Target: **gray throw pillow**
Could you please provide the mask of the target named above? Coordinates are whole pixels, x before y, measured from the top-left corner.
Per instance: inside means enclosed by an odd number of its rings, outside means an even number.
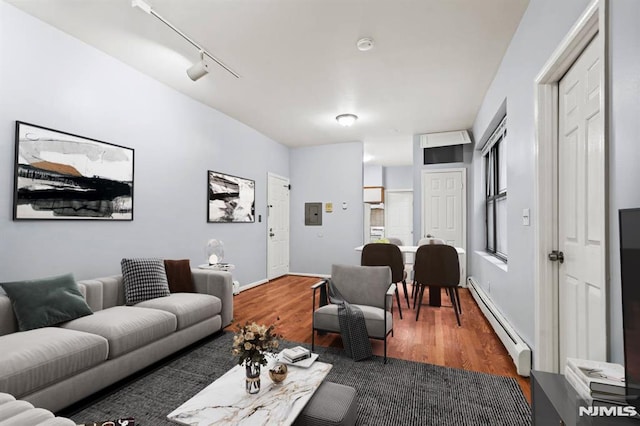
[[[125,300],[127,305],[133,305],[147,300],[170,295],[168,283],[163,260],[155,258],[146,259],[142,258],[136,259],[122,259],[121,264],[125,294]]]
[[[34,280],[0,283],[1,286],[11,301],[20,332],[54,325],[94,313],[87,304],[72,274],[64,275]]]

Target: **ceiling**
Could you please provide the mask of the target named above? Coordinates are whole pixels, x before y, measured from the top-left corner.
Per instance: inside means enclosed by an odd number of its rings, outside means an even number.
[[[195,83],[186,76],[186,69],[200,58],[197,49],[155,18],[132,6],[130,0],[5,0],[19,8],[80,39],[148,75],[252,127],[278,142],[293,147],[359,141],[364,143],[365,157],[370,163],[387,166],[412,164],[412,138],[414,134],[457,130],[470,128],[512,36],[528,4],[526,0],[145,0],[155,11],[200,44],[241,76],[238,80],[218,66]],[[344,113],[356,113],[360,118],[352,127],[346,128],[336,124],[335,116]],[[357,51],[356,42],[364,36],[375,40],[375,48],[366,52]]]

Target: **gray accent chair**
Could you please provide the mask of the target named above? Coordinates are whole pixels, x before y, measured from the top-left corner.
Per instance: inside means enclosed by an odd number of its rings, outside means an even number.
[[[393,316],[391,310],[393,296],[396,288],[395,284],[391,284],[391,269],[387,266],[368,266],[332,265],[331,280],[345,300],[351,304],[360,307],[364,315],[368,336],[373,339],[384,340],[384,362],[387,362],[387,336],[393,333]],[[330,303],[327,297],[327,281],[323,280],[311,287],[313,291],[312,342],[312,352],[315,346],[315,332],[325,332],[340,333],[340,328],[338,314],[338,305]],[[320,288],[320,305],[316,310],[316,292]]]

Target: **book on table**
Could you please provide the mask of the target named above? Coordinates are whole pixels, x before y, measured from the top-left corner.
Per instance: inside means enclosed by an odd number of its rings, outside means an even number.
[[[288,361],[294,363],[311,357],[311,352],[307,349],[301,346],[296,347],[282,350],[282,357]]]
[[[575,389],[579,397],[588,404],[593,406],[600,405],[627,405],[627,403],[625,395],[621,395],[601,392],[591,390],[583,380],[570,368],[565,368],[565,378],[570,385]]]
[[[574,373],[576,377],[584,383],[591,393],[619,395],[626,395],[625,384],[625,371],[622,365],[613,363],[572,358],[567,358],[566,363],[566,370],[570,370]]]

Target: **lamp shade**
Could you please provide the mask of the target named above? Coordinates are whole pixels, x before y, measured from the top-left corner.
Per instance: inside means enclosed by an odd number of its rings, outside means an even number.
[[[224,258],[224,246],[222,241],[216,239],[212,239],[207,242],[206,249],[206,254],[207,260],[209,265],[217,264],[222,262]]]

